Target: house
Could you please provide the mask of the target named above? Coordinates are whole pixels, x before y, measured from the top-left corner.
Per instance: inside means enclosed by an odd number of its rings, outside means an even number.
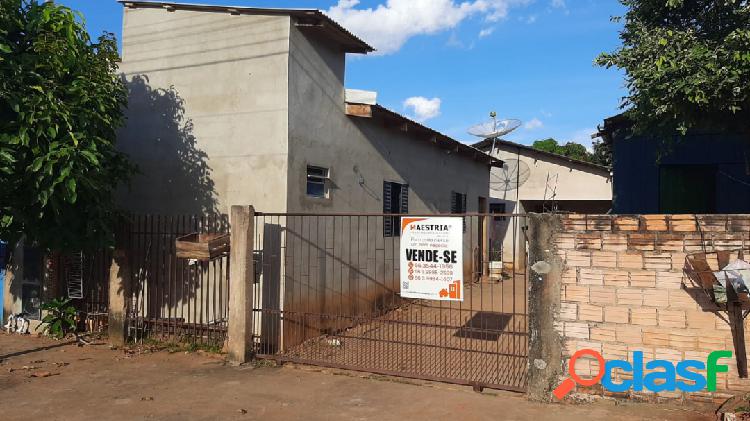
[[[139,165],[141,173],[122,197],[123,206],[132,211],[164,214],[214,212],[226,214],[231,205],[250,204],[262,212],[338,212],[431,213],[450,212],[454,192],[468,198],[466,211],[478,211],[488,198],[489,168],[500,161],[374,103],[374,95],[350,90],[348,103],[345,85],[345,54],[366,54],[373,49],[319,11],[311,10],[207,6],[160,2],[125,1],[121,68],[130,90],[126,124],[119,134],[118,145]]]
[[[603,166],[570,158],[501,139],[487,139],[472,145],[502,161],[505,165],[491,170],[489,209],[491,213],[506,213],[521,214],[529,212],[562,212],[595,214],[610,212],[612,197],[612,188],[610,170]],[[522,255],[525,250],[525,238],[522,224],[515,218],[495,217],[490,234],[491,260],[494,266],[498,266],[498,262],[509,262],[518,261],[517,256]]]
[[[648,213],[663,214],[681,214],[694,213],[703,214],[724,213],[733,214],[750,212],[750,145],[742,135],[702,131],[667,139],[644,135],[634,135],[630,129],[631,124],[623,115],[606,119],[598,134],[611,145],[613,157],[614,212],[622,214]]]

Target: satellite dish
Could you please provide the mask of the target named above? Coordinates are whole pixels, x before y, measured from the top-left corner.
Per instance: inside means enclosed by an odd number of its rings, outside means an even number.
[[[495,111],[490,114],[491,119],[489,121],[473,126],[468,129],[468,133],[482,139],[493,139],[507,134],[517,129],[523,123],[519,120],[515,119],[509,119],[497,120]]]
[[[528,164],[517,159],[510,159],[505,161],[502,168],[493,168],[490,177],[490,189],[499,192],[508,192],[513,191],[527,182],[531,174],[531,170]]]

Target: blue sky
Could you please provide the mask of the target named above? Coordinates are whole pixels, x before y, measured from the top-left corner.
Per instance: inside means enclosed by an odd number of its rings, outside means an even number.
[[[603,119],[617,113],[621,97],[625,94],[621,72],[594,67],[592,62],[600,52],[614,50],[619,44],[618,35],[619,25],[611,22],[609,17],[623,15],[623,7],[616,0],[273,0],[196,0],[195,3],[268,7],[316,8],[327,12],[346,27],[379,49],[379,53],[363,57],[351,55],[348,59],[346,87],[377,91],[379,104],[422,121],[427,125],[462,141],[471,142],[475,140],[465,132],[469,126],[486,120],[490,111],[495,110],[500,117],[521,119],[525,126],[507,136],[508,140],[529,144],[538,139],[553,137],[561,141],[573,140],[590,145],[589,136]],[[108,30],[120,37],[123,7],[114,0],[56,0],[85,14],[88,29],[94,36]]]

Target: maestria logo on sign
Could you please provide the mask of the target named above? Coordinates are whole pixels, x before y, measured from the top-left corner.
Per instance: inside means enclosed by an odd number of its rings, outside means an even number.
[[[635,391],[648,390],[652,392],[670,391],[697,392],[705,389],[712,392],[717,390],[717,373],[728,372],[728,365],[718,364],[719,359],[732,357],[732,351],[724,350],[711,352],[708,356],[706,362],[695,360],[685,360],[675,364],[665,360],[654,360],[644,363],[643,351],[634,351],[632,361],[614,360],[605,361],[603,357],[599,352],[590,349],[578,350],[569,360],[569,378],[563,381],[552,393],[561,400],[577,385],[590,387],[600,382],[605,389],[612,392],[625,392],[631,389]],[[576,362],[585,355],[598,361],[599,372],[593,378],[587,379],[582,378],[575,372]],[[616,384],[613,378],[613,372],[616,368],[628,374],[633,378],[624,379]],[[701,373],[705,369],[705,374]]]

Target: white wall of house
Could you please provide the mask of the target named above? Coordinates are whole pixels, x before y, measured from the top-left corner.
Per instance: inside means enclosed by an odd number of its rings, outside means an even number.
[[[515,162],[521,161],[520,171],[528,170],[528,178],[521,183],[518,189],[513,181],[507,189],[499,189],[497,184],[491,184],[491,203],[504,203],[508,213],[522,214],[531,211],[539,211],[540,204],[545,201],[551,207],[554,191],[554,197],[561,209],[566,211],[604,213],[610,208],[612,199],[612,182],[609,170],[603,167],[575,161],[522,147],[508,142],[495,142],[494,156],[516,167]],[[524,254],[525,248],[524,223],[520,220],[508,219],[492,224],[495,230],[493,243],[503,245],[502,258],[503,262],[511,262]],[[493,167],[491,180],[516,180],[516,173]],[[490,154],[491,146],[481,148]]]

